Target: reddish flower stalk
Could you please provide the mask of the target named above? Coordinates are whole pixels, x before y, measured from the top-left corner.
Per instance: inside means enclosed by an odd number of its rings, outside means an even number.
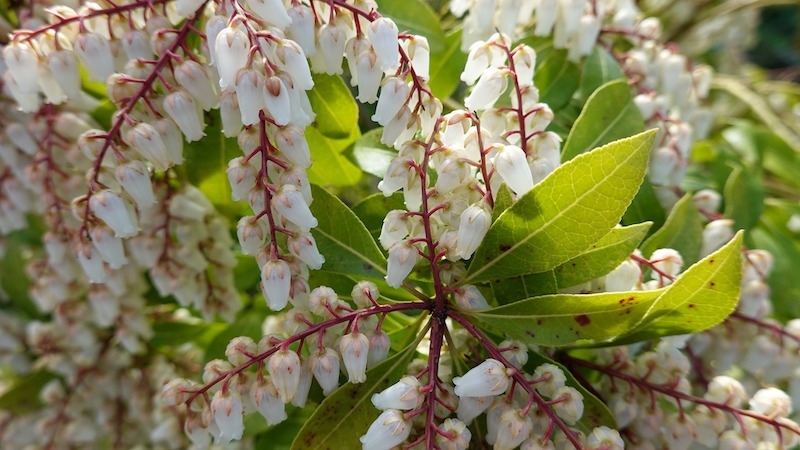
[[[536,390],[532,383],[525,378],[522,372],[516,370],[512,377],[515,383],[525,390],[533,401],[537,404],[538,408],[546,414],[550,420],[551,426],[555,425],[561,430],[576,449],[582,448],[581,444],[578,438],[575,434],[559,416],[555,413],[551,407],[552,402],[545,400]],[[455,311],[451,311],[449,316],[463,327],[484,347],[491,357],[499,361],[507,368],[515,368],[504,356],[497,347],[488,337],[464,317]]]
[[[560,361],[570,366],[580,366],[605,375],[613,379],[619,379],[632,386],[637,386],[642,392],[649,392],[652,397],[656,393],[673,398],[680,404],[681,400],[701,405],[730,414],[739,423],[745,435],[747,431],[741,417],[745,416],[770,425],[775,429],[780,438],[782,429],[800,435],[800,427],[781,422],[774,418],[725,404],[709,400],[682,392],[676,389],[674,384],[656,384],[639,377],[622,372],[611,367],[601,365],[585,360],[567,355],[561,355]]]

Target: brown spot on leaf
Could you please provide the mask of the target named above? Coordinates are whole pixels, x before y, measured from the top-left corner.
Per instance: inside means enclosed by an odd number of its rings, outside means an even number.
[[[590,318],[587,315],[583,314],[584,315],[579,315],[574,317],[574,319],[580,326],[584,327],[590,324],[591,322]]]
[[[540,319],[537,320],[537,325],[542,325],[543,321]]]
[[[506,252],[510,250],[511,248],[511,246],[507,245],[501,245],[500,248],[501,252]]]
[[[696,307],[696,305],[694,304],[690,304],[689,303],[688,308],[692,309]]]
[[[716,283],[712,281],[709,284],[709,285],[711,288],[715,287]]]
[[[716,259],[710,259],[709,262],[709,264],[714,264],[715,260]]]

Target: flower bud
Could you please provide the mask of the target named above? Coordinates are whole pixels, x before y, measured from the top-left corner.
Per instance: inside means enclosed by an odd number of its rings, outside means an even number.
[[[593,450],[624,450],[625,446],[619,432],[606,426],[603,426],[594,428],[587,438],[588,449]]]
[[[534,380],[540,380],[534,385],[537,391],[546,397],[555,398],[555,392],[566,384],[566,377],[563,371],[558,367],[553,364],[547,363],[537,366],[532,375]]]
[[[281,311],[288,303],[291,284],[291,272],[287,263],[283,260],[269,260],[264,266],[261,273],[262,287],[262,291],[267,301],[268,306],[275,311]]]
[[[683,267],[684,262],[680,254],[675,250],[667,248],[664,248],[655,250],[650,258],[650,260],[655,270],[651,274],[651,278],[655,280],[659,280],[664,284],[670,284],[670,280],[666,279],[657,272],[656,270],[665,273],[667,277],[677,277]]]
[[[707,224],[703,232],[703,244],[701,250],[701,256],[703,257],[711,254],[733,238],[734,234],[732,227],[734,223],[731,219],[719,219],[711,222]]]
[[[493,396],[476,397],[460,396],[456,413],[458,418],[465,423],[469,424],[477,417],[485,412],[491,405],[495,397]]]
[[[574,388],[567,386],[562,386],[553,393],[552,400],[561,400],[553,405],[553,411],[568,424],[574,424],[582,417],[584,409],[583,398],[582,394]]]
[[[750,409],[754,412],[760,414],[770,417],[788,417],[792,412],[792,405],[791,398],[782,390],[775,388],[765,388],[757,391],[752,397],[749,402]]]
[[[247,125],[251,125],[259,122],[259,113],[265,106],[264,100],[261,93],[264,85],[263,77],[259,71],[252,69],[241,69],[236,76],[235,81],[235,89],[241,115],[242,124]]]
[[[334,392],[339,387],[340,363],[340,359],[338,354],[334,349],[326,348],[320,350],[309,357],[309,365],[314,377],[320,385],[323,391],[323,395],[327,396]]]
[[[435,439],[439,447],[443,450],[465,450],[469,448],[470,441],[472,436],[470,431],[467,427],[467,424],[457,419],[447,418],[444,422],[441,428],[448,435],[442,434],[437,434]]]
[[[694,204],[702,213],[711,214],[718,212],[722,199],[720,194],[716,191],[712,189],[704,189],[697,192],[693,197]]]
[[[281,401],[285,403],[290,402],[297,392],[300,382],[301,372],[303,369],[299,356],[294,351],[287,349],[279,350],[270,357],[267,365],[270,376],[279,394]]]
[[[267,236],[267,226],[262,220],[256,220],[254,216],[243,216],[237,224],[237,235],[243,254],[255,256],[264,244]]]
[[[369,347],[369,340],[364,334],[357,332],[352,332],[343,336],[339,342],[339,351],[341,355],[349,378],[349,382],[354,383],[363,383],[366,379],[366,370]]]
[[[498,395],[504,393],[510,385],[510,377],[508,371],[504,365],[495,359],[488,359],[475,367],[462,376],[453,378],[453,382],[455,385],[455,394],[461,397],[482,397]]]
[[[107,276],[102,258],[99,252],[94,246],[86,244],[78,244],[76,250],[78,261],[86,275],[91,283],[104,283],[107,278]]]
[[[360,281],[352,288],[351,296],[353,300],[358,308],[367,308],[373,306],[373,301],[377,301],[380,296],[378,288],[373,282],[367,281]]]
[[[304,49],[300,43],[292,40],[282,40],[276,47],[275,51],[276,61],[282,70],[290,75],[296,87],[303,90],[309,90],[313,88],[314,84]]]
[[[256,355],[257,351],[257,346],[253,339],[247,336],[240,336],[232,339],[226,347],[225,354],[231,364],[235,366],[239,366],[246,363],[251,360],[251,357],[246,354]]]

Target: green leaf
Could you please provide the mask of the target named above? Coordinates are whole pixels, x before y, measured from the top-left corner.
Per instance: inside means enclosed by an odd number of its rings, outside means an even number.
[[[529,352],[529,358],[524,368],[527,373],[532,373],[536,367],[546,363],[553,364],[560,368],[566,377],[566,385],[577,389],[583,396],[584,413],[576,425],[579,429],[587,435],[591,433],[594,428],[602,426],[606,426],[613,429],[618,428],[613,414],[605,403],[586,388],[583,384],[578,381],[571,371],[561,364],[537,352]]]
[[[605,341],[625,334],[639,323],[663,290],[652,291],[620,292],[593,294],[557,294],[526,299],[518,302],[483,311],[466,313],[482,324],[507,335],[531,345],[560,346],[573,344],[583,341]]]
[[[424,36],[428,39],[429,46],[432,53],[444,51],[445,45],[445,37],[441,27],[440,20],[436,14],[427,3],[421,0],[377,0],[378,10],[383,16],[389,17],[396,23],[398,28],[401,32],[406,31],[412,34],[416,34]]]
[[[351,186],[357,184],[361,177],[361,170],[342,155],[342,151],[356,139],[347,138],[342,140],[335,140],[325,136],[315,128],[310,127],[305,130],[305,135],[311,150],[311,154],[314,162],[308,171],[309,180],[313,183],[324,185],[345,186]]]
[[[656,132],[652,130],[608,145],[577,157],[561,166],[504,212],[490,228],[475,255],[462,284],[473,283],[506,278],[549,270],[581,254],[607,234],[618,222],[637,190],[646,170],[648,157]]]
[[[800,279],[797,275],[797,269],[800,265],[800,242],[798,242],[797,235],[788,230],[786,226],[790,216],[799,212],[796,202],[783,205],[771,202],[766,205],[761,222],[748,236],[753,240],[755,248],[767,250],[773,255],[774,265],[769,275],[770,299],[773,306],[775,316],[780,320],[787,321],[800,316],[800,304],[797,300],[800,296]]]
[[[631,225],[647,221],[651,221],[653,224],[648,233],[652,233],[659,229],[663,226],[666,219],[666,215],[656,196],[655,191],[647,176],[646,176],[633,200],[623,216],[622,221],[622,225]]]
[[[6,294],[1,297],[7,297],[13,304],[17,308],[28,316],[34,318],[42,317],[40,311],[29,296],[29,290],[31,283],[26,272],[26,268],[34,256],[28,246],[35,237],[27,229],[14,232],[6,236],[4,254],[0,260],[0,289]],[[8,308],[4,304],[3,308]]]
[[[635,329],[621,340],[625,343],[635,342],[665,336],[695,333],[712,327],[720,323],[734,311],[739,298],[741,279],[742,250],[743,232],[739,231],[732,240],[715,252],[696,263],[679,276],[652,305]]]
[[[555,50],[548,53],[543,60],[538,62],[534,77],[534,81],[540,92],[541,102],[547,103],[554,112],[567,104],[578,87],[580,80],[580,67],[567,59],[567,51],[563,50]]]
[[[435,96],[441,99],[448,98],[456,89],[460,81],[460,77],[467,60],[467,54],[461,51],[461,43],[463,30],[460,28],[445,36],[444,49],[440,52],[435,52],[430,55],[430,78],[429,85]]]
[[[307,93],[313,110],[316,114],[314,125],[323,135],[333,138],[344,138],[349,136],[353,127],[358,121],[358,107],[349,89],[340,76],[321,73],[317,73],[313,75],[315,86]]]
[[[725,212],[725,216],[734,220],[735,227],[747,230],[749,230],[757,224],[763,210],[764,204],[764,189],[760,177],[747,169],[743,166],[736,167],[724,186]]]
[[[178,346],[190,342],[194,342],[206,340],[211,336],[219,335],[226,327],[223,323],[210,323],[206,322],[192,323],[171,321],[167,322],[155,322],[152,327],[154,333],[149,343],[155,347],[170,346]]]
[[[634,251],[644,238],[652,223],[648,222],[626,227],[615,227],[605,236],[587,251],[554,269],[558,287],[568,287],[577,285],[604,275],[612,271]]]
[[[663,227],[648,238],[640,247],[643,255],[650,257],[654,251],[660,248],[672,248],[680,253],[687,267],[697,261],[700,255],[702,240],[703,227],[700,216],[690,194],[687,194],[675,204]]]
[[[40,409],[42,406],[39,395],[42,388],[50,381],[56,378],[52,373],[43,370],[39,370],[20,378],[10,385],[0,398],[0,410],[8,411],[13,414],[24,414],[33,412]]]
[[[244,314],[232,324],[220,332],[212,339],[207,348],[203,360],[208,361],[215,359],[225,359],[225,350],[232,339],[239,336],[248,336],[252,338],[257,342],[263,337],[262,326],[263,318],[256,314]]]
[[[346,151],[346,156],[363,171],[381,178],[385,176],[390,163],[397,155],[397,151],[381,143],[380,140],[383,132],[383,128],[377,128],[367,132],[360,137],[351,148]]]
[[[631,96],[631,88],[625,80],[616,80],[607,83],[598,88],[588,99],[585,106],[574,124],[562,150],[562,160],[568,160],[597,146],[641,132],[644,128],[644,121]]]
[[[218,109],[205,113],[206,126],[205,131],[206,135],[201,140],[188,143],[184,143],[184,151],[185,161],[184,165],[186,177],[193,185],[200,185],[203,180],[215,174],[223,173],[225,187],[220,187],[225,193],[225,198],[230,198],[230,188],[224,175],[228,164],[230,160],[243,155],[235,138],[228,138],[223,135],[221,118]]]
[[[335,196],[319,186],[312,185],[312,193],[314,201],[311,205],[311,211],[319,222],[318,227],[312,230],[320,252],[325,256],[326,260],[322,270],[356,276],[366,276],[374,278],[379,278],[385,274],[386,260],[383,254],[365,226],[351,210]]]
[[[255,450],[290,450],[293,439],[298,433],[309,418],[313,409],[312,405],[308,405],[304,409],[295,409],[288,414],[288,418],[282,422],[269,428],[257,435],[256,440]],[[249,416],[245,416],[245,420],[249,417],[257,419],[260,423],[265,425],[266,423],[260,413]],[[245,434],[252,427],[245,426]]]
[[[494,223],[502,213],[514,204],[513,194],[509,187],[504,183],[502,183],[497,191],[495,200],[494,201],[494,207],[492,213],[492,222]]]
[[[387,197],[380,193],[376,193],[365,198],[354,206],[352,210],[361,220],[367,228],[372,236],[377,240],[380,234],[384,218],[389,211],[399,209],[405,209],[405,205],[401,194],[397,194]]]
[[[506,279],[493,283],[492,288],[495,299],[498,305],[506,305],[524,299],[550,294],[554,294],[558,291],[558,287],[554,272],[551,270],[544,272]]]
[[[380,413],[372,404],[370,400],[372,395],[385,389],[393,384],[404,374],[408,365],[415,353],[416,342],[368,371],[366,381],[361,384],[346,383],[329,396],[322,402],[297,435],[292,445],[292,450],[336,450],[361,448],[360,438]]]
[[[592,52],[584,62],[579,86],[577,94],[581,100],[585,100],[602,85],[610,81],[625,77],[623,71],[612,55],[605,49],[597,44]]]

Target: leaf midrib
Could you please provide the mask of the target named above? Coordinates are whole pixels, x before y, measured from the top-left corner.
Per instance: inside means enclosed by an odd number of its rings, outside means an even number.
[[[514,245],[508,250],[498,256],[510,255],[529,240],[540,233],[541,231],[546,229],[554,222],[570,211],[585,197],[595,192],[603,182],[597,182],[592,189],[586,191],[580,196],[575,199],[570,206],[562,210],[551,219],[543,224],[535,231]],[[633,149],[623,161],[616,166],[614,170],[610,173],[602,180],[604,181],[614,176],[620,170],[625,167],[626,163],[636,156],[641,148],[648,141],[642,141],[637,147]],[[498,257],[493,260],[488,262],[471,275],[464,278],[459,284],[463,285],[490,268],[504,258]],[[513,209],[513,206],[503,213],[504,214]]]
[[[318,228],[314,230],[314,231],[319,233],[339,246],[357,257],[368,264],[382,274],[386,275],[386,270],[380,265],[376,264],[373,260],[369,258],[365,255],[356,250],[352,247],[337,239],[331,235],[322,230]]]

